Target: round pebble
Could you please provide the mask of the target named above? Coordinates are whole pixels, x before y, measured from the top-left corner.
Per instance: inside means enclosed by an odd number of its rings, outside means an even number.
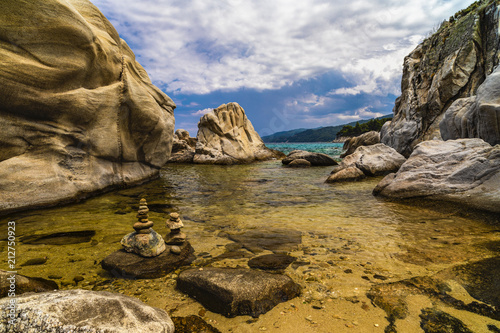
[[[170,248],[170,252],[174,254],[180,254],[181,252],[181,250],[179,246],[173,246]]]

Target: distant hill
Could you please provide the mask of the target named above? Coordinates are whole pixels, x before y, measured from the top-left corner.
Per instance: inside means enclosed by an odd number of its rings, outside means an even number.
[[[265,143],[285,142],[328,142],[333,141],[336,137],[338,132],[346,125],[355,126],[357,122],[360,124],[366,123],[373,119],[367,119],[348,123],[336,126],[331,126],[323,127],[312,129],[297,129],[293,130],[274,133],[274,134],[262,137],[262,138]],[[376,119],[390,118],[394,115],[390,114],[375,118]]]

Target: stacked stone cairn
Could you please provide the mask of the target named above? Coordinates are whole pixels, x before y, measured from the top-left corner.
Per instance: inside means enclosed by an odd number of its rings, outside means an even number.
[[[148,209],[146,200],[144,198],[140,200],[139,208],[137,216],[138,220],[133,226],[135,231],[126,235],[122,238],[121,243],[125,251],[135,253],[144,257],[154,257],[159,255],[166,250],[165,242],[162,237],[152,229],[153,221],[149,221]]]
[[[170,219],[166,221],[166,226],[170,229],[170,233],[166,236],[166,244],[171,245],[183,245],[186,240],[186,234],[182,233],[180,229],[184,226],[180,218],[178,213],[171,213],[170,215]]]

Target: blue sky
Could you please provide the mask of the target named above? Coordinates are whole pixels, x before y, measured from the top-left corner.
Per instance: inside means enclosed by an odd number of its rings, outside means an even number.
[[[195,137],[200,116],[224,103],[238,102],[245,110],[254,127],[261,136],[284,130],[336,125],[391,113],[395,98],[400,94],[400,84],[404,57],[435,28],[444,20],[474,1],[456,0],[401,1],[387,0],[300,0],[91,0],[113,24],[121,36],[129,45],[153,82],[171,97],[177,105],[175,112],[176,128],[185,128]]]

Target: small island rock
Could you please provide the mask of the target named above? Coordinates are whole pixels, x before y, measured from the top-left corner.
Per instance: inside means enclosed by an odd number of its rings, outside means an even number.
[[[282,160],[282,164],[287,165],[293,161],[299,159],[303,160],[307,160],[313,166],[332,166],[338,164],[333,158],[325,154],[320,153],[316,153],[300,150],[295,150],[291,152]]]

